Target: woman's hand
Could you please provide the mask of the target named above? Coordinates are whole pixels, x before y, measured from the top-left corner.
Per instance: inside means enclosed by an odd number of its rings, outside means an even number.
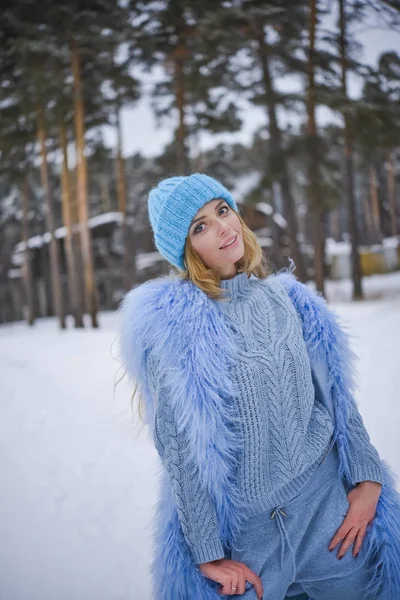
[[[246,590],[245,587],[246,580],[253,584],[257,595],[258,600],[262,600],[263,592],[263,586],[260,578],[243,563],[224,558],[209,562],[200,564],[199,569],[205,577],[221,584],[221,588],[217,591],[222,595],[231,595],[244,594]]]
[[[338,554],[339,559],[343,557],[348,549],[355,540],[353,555],[357,557],[363,541],[366,531],[367,525],[371,523],[375,516],[377,505],[381,491],[382,486],[379,482],[365,481],[360,483],[347,494],[349,505],[349,510],[342,524],[330,542],[329,549],[331,551],[336,547],[338,543],[344,540],[340,547]]]

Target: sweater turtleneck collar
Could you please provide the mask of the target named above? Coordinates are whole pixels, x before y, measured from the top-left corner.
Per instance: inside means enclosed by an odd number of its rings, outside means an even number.
[[[234,277],[220,280],[220,287],[225,290],[229,292],[231,297],[233,297],[239,293],[245,293],[249,288],[251,279],[255,277],[252,274],[249,279],[246,272],[242,272],[235,275]]]

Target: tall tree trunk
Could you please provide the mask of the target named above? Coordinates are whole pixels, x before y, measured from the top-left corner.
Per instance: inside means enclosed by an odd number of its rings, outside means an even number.
[[[374,244],[374,228],[372,214],[372,205],[370,201],[369,192],[368,192],[363,202],[364,221],[365,225],[365,229],[367,244]]]
[[[370,192],[371,212],[372,216],[373,226],[375,237],[375,241],[380,242],[382,238],[381,226],[380,211],[378,194],[377,179],[376,170],[374,166],[370,165],[369,172],[369,186]]]
[[[320,203],[319,192],[319,185],[320,175],[318,149],[318,142],[316,121],[315,78],[314,70],[315,50],[315,44],[317,21],[317,0],[309,0],[310,15],[309,32],[308,80],[308,139],[309,143],[308,172],[310,196],[310,205],[312,217],[312,223],[315,254],[314,258],[315,270],[315,278],[317,290],[325,295],[324,282],[324,245],[323,216]]]
[[[120,111],[118,107],[116,114],[117,136],[117,185],[118,205],[119,211],[123,216],[122,228],[124,252],[124,286],[126,291],[137,282],[136,273],[136,264],[135,245],[133,242],[133,231],[128,222],[127,205],[127,189],[126,180],[125,161],[122,152],[122,133],[120,119]]]
[[[390,211],[391,221],[391,233],[395,238],[398,234],[398,218],[396,202],[396,189],[394,169],[393,160],[393,152],[389,150],[387,161],[388,192],[389,200]]]
[[[84,150],[84,106],[80,68],[80,62],[78,46],[75,40],[73,40],[70,47],[74,89],[74,109],[77,161],[77,191],[81,248],[84,269],[85,291],[87,309],[90,315],[93,329],[98,327],[97,314],[97,297],[95,284],[92,249],[90,231],[88,225],[89,212],[88,207],[87,180],[87,165]]]
[[[176,104],[178,112],[178,124],[176,136],[177,168],[179,174],[187,174],[187,163],[186,138],[185,115],[185,94],[184,71],[184,57],[177,56],[175,60],[175,74],[176,96]]]
[[[40,167],[41,175],[41,183],[43,188],[46,210],[46,223],[48,231],[51,236],[50,243],[50,265],[52,293],[54,311],[59,320],[62,330],[66,327],[64,307],[63,304],[60,271],[60,260],[59,249],[55,234],[55,225],[50,185],[48,173],[46,141],[44,109],[41,103],[38,107],[37,116],[38,138],[40,146],[41,163]]]
[[[33,297],[33,282],[32,277],[31,254],[28,246],[29,234],[29,220],[28,215],[29,193],[28,175],[26,173],[24,185],[22,189],[22,213],[23,219],[22,224],[22,228],[24,247],[24,276],[26,293],[27,309],[27,321],[30,326],[34,325],[35,315]]]
[[[286,159],[283,153],[282,140],[281,132],[278,125],[276,111],[275,92],[270,71],[269,58],[269,49],[265,39],[264,25],[253,21],[252,25],[258,45],[258,51],[262,72],[263,82],[266,98],[266,106],[269,123],[270,145],[270,156],[268,168],[269,173],[275,181],[274,189],[279,186],[284,208],[284,215],[288,225],[288,234],[290,241],[291,254],[296,265],[296,274],[301,281],[305,281],[306,277],[303,259],[301,254],[297,236],[298,232],[297,221],[295,206],[291,192]]]
[[[351,259],[353,286],[353,300],[362,299],[363,295],[360,257],[358,251],[359,234],[357,225],[356,210],[356,204],[354,188],[353,140],[349,111],[346,107],[343,112],[344,124],[344,143],[347,193],[348,215],[348,223],[349,233],[351,237]],[[339,0],[339,46],[341,70],[341,74],[342,94],[345,101],[348,101],[347,84],[347,72],[348,66],[347,49],[345,0]]]
[[[334,240],[339,241],[340,239],[340,213],[339,208],[336,208],[329,213],[330,229],[330,235]]]
[[[109,188],[108,177],[106,174],[100,174],[100,192],[102,204],[102,208],[104,213],[111,212],[112,208]]]
[[[59,128],[60,146],[62,150],[63,159],[61,180],[62,186],[62,208],[63,222],[66,229],[65,246],[69,293],[72,313],[74,316],[76,329],[84,327],[83,318],[83,308],[79,282],[78,271],[73,242],[72,221],[71,191],[68,162],[67,139],[65,122],[61,120]]]

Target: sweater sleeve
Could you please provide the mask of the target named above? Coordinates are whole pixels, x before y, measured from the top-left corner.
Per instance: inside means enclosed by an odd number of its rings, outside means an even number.
[[[352,399],[350,407],[350,411],[348,425],[349,437],[348,435],[349,466],[351,474],[351,483],[354,485],[359,482],[368,480],[378,482],[382,484],[382,472],[380,464],[380,459],[377,451],[370,441],[370,438],[364,424],[356,403]],[[313,363],[313,380],[315,388],[318,394],[322,399],[326,399],[324,406],[328,409],[331,419],[335,420],[335,412],[332,391],[329,387],[328,383],[327,364],[321,361]],[[323,384],[324,389],[320,388]]]
[[[383,485],[383,475],[380,458],[377,450],[371,442],[356,401],[351,392],[348,399],[349,401],[349,416],[347,425],[348,429],[348,448],[349,468],[353,485],[363,481],[372,481],[377,482]],[[336,329],[336,335],[340,336],[346,348],[351,354],[349,338],[338,321],[336,315],[331,313],[326,301],[323,297],[311,289],[303,283],[296,281],[295,285],[297,288],[299,295],[303,295],[306,300],[306,305],[303,309],[311,314],[317,314],[326,311],[330,313],[330,321]]]
[[[325,339],[325,344],[331,336],[330,345],[331,349],[334,353],[336,348],[340,346],[345,355],[339,360],[347,361],[346,366],[348,367],[355,355],[351,350],[349,338],[340,324],[336,314],[331,312],[324,297],[296,279],[292,274],[282,276],[284,284],[293,298],[303,321],[307,320],[311,323],[327,323],[327,331],[322,331],[315,328],[310,334],[314,343],[317,339]],[[380,458],[378,452],[372,443],[359,410],[358,405],[349,388],[348,395],[349,418],[347,423],[348,433],[348,450],[347,454],[352,483],[354,485],[363,481],[375,481],[383,485],[383,472]],[[312,325],[308,325],[308,329],[312,330]]]
[[[355,402],[351,406],[348,424],[348,442],[349,466],[353,485],[363,481],[372,481],[377,482],[383,485],[383,475],[381,465],[381,461],[378,452],[371,442],[369,435],[366,429],[361,415]]]
[[[163,387],[157,374],[156,361],[150,357],[148,363],[149,385],[155,405],[154,443],[163,465],[167,472],[182,531],[196,564],[204,563],[223,558],[225,553],[220,539],[216,513],[207,490],[200,484],[195,466],[188,457],[188,441],[184,433],[178,432],[175,418],[167,390]]]

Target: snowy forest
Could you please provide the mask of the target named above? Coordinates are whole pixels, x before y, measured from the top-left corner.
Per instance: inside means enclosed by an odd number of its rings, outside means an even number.
[[[152,531],[161,474],[160,458],[143,424],[133,382],[125,375],[119,355],[120,305],[127,290],[172,269],[155,247],[146,209],[149,191],[164,177],[201,172],[215,177],[228,188],[275,271],[295,264],[294,276],[323,295],[347,331],[357,362],[355,398],[372,443],[393,473],[400,492],[400,407],[398,386],[400,310],[400,0],[62,0],[3,0],[0,24],[0,460],[0,600],[154,600],[151,590]]]
[[[357,32],[377,28],[383,33],[399,29],[400,11],[397,1],[364,0],[259,2],[254,0],[198,2],[178,0],[154,2],[100,0],[61,3],[14,0],[3,5],[1,28],[0,174],[0,323],[25,318],[31,325],[37,317],[56,316],[63,329],[70,314],[76,327],[83,327],[83,314],[88,313],[93,327],[98,327],[97,310],[116,308],[126,289],[166,270],[166,266],[154,246],[147,217],[147,194],[163,176],[201,171],[220,179],[235,195],[242,212],[274,267],[281,268],[292,257],[299,280],[312,280],[323,294],[325,279],[352,278],[354,299],[363,297],[362,276],[399,269],[400,85],[400,55],[395,49],[383,52],[374,66],[365,62]],[[124,140],[136,134],[123,126],[122,112],[136,105],[145,95],[158,125],[170,127],[171,141],[154,156],[124,153]],[[237,140],[247,113],[262,108],[266,121],[254,131],[249,145]],[[214,146],[205,148],[199,143],[204,132],[216,138]],[[114,130],[115,145],[105,144],[105,128]]]

